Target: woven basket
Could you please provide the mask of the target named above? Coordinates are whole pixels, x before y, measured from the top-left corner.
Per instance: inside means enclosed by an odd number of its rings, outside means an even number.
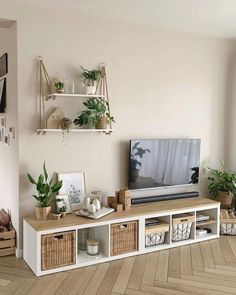
[[[46,235],[42,235],[41,240],[41,267],[42,271],[54,268],[56,268],[68,265],[75,264],[76,254],[75,231],[70,231],[66,232],[62,232],[51,234]]]
[[[113,224],[111,226],[110,246],[111,244],[111,256],[117,255],[130,252],[137,251],[138,249],[138,221],[134,221],[130,222]]]

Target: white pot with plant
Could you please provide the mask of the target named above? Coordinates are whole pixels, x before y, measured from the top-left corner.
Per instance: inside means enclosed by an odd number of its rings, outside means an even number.
[[[62,186],[62,181],[57,181],[56,178],[56,174],[54,173],[49,181],[48,180],[48,175],[45,162],[44,161],[43,168],[43,173],[39,175],[37,181],[28,173],[27,175],[29,180],[32,184],[36,186],[37,194],[32,196],[37,200],[37,205],[35,206],[36,218],[36,219],[45,220],[47,219],[49,214],[51,210],[51,204],[54,198],[56,193],[59,191]]]
[[[90,95],[94,95],[96,92],[97,85],[97,81],[101,75],[101,70],[88,70],[84,68],[81,65],[81,67],[83,71],[81,75],[82,79],[83,79],[84,89],[83,93],[86,94]]]
[[[90,98],[82,104],[84,104],[84,105],[87,109],[83,111],[82,112],[79,117],[75,119],[74,122],[75,125],[83,126],[87,126],[98,129],[106,129],[108,124],[111,122],[115,122],[114,117],[110,114],[107,101],[101,98]]]

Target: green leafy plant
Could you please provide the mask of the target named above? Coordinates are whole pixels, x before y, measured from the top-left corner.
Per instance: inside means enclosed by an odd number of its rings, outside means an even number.
[[[144,149],[140,147],[139,148],[140,142],[136,142],[133,146],[131,150],[130,166],[130,170],[134,171],[138,171],[142,165],[141,160],[146,152],[150,153],[152,152],[148,149]]]
[[[54,83],[54,88],[55,86],[56,90],[62,90],[64,87],[64,83],[60,81]]]
[[[97,81],[102,74],[101,70],[91,70],[85,69],[85,68],[81,66],[81,67],[83,71],[81,75],[81,76],[83,79],[83,83],[87,86],[93,86],[95,82],[96,81]]]
[[[82,112],[80,116],[74,120],[74,124],[77,125],[81,126],[86,125],[90,125],[94,128],[97,123],[99,118],[105,116],[107,120],[107,123],[114,122],[115,122],[114,117],[110,115],[109,111],[108,110],[108,104],[105,100],[97,98],[90,98],[85,102],[83,103],[84,105],[87,109],[83,111]]]
[[[222,171],[216,169],[208,168],[211,172],[211,176],[208,177],[209,183],[208,188],[210,193],[213,197],[217,197],[219,191],[226,192],[233,196],[235,196],[236,192],[236,174],[226,169],[224,162],[220,160],[222,167]]]
[[[43,173],[39,175],[37,181],[28,173],[27,175],[30,182],[36,186],[36,189],[38,194],[33,196],[38,202],[38,207],[48,207],[51,203],[55,195],[60,189],[62,186],[62,181],[57,181],[56,178],[56,173],[54,172],[49,182],[48,179],[48,175],[45,162],[44,161],[43,168]]]

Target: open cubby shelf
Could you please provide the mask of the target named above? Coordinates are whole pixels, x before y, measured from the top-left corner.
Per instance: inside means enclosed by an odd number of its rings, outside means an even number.
[[[114,212],[98,220],[93,220],[80,217],[72,214],[58,221],[54,220],[40,221],[32,217],[24,218],[24,259],[35,274],[39,276],[89,265],[106,262],[127,257],[189,244],[219,237],[219,227],[220,203],[208,199],[197,197],[199,198],[167,201],[141,205],[133,205],[131,209],[120,213]],[[63,233],[68,234],[69,231],[74,238],[71,240],[71,244],[67,244],[67,249],[71,249],[65,258],[69,257],[70,261],[67,265],[59,265],[49,269],[42,270],[42,260],[45,254],[42,250],[42,238],[46,235],[56,235],[63,239]],[[165,229],[166,231],[164,243],[146,247],[145,240],[146,229],[145,224],[146,220],[156,218],[162,223],[156,227],[158,231]],[[99,240],[100,248],[98,257],[91,257],[86,254],[86,251],[78,250],[78,246],[80,230],[89,228],[89,239],[95,239]],[[185,218],[190,215],[191,223],[191,231],[188,239],[179,241],[172,241],[172,231],[176,222],[176,218]],[[211,220],[203,226],[209,228],[212,232],[202,236],[196,236],[196,215],[198,212],[209,215]],[[45,255],[51,255],[50,251]]]

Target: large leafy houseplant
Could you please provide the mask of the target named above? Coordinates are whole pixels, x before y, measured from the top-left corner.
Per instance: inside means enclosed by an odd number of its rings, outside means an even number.
[[[89,86],[94,86],[95,83],[99,78],[102,74],[101,70],[91,70],[85,69],[85,68],[81,66],[83,72],[82,72],[81,76],[83,80],[84,85]]]
[[[82,112],[79,117],[74,120],[74,124],[77,125],[81,126],[86,125],[100,129],[106,128],[106,125],[110,123],[111,122],[115,122],[114,117],[110,115],[108,108],[108,103],[104,99],[96,98],[90,98],[82,104],[84,104],[84,105],[87,109],[83,111]],[[102,119],[104,123],[103,125],[99,124]]]
[[[232,172],[226,168],[224,163],[221,159],[220,161],[222,166],[222,170],[214,169],[208,167],[208,170],[209,168],[211,174],[208,178],[209,182],[208,188],[211,195],[221,202],[223,208],[231,205],[232,201],[232,198],[235,197],[236,191],[236,174]]]
[[[56,179],[56,175],[54,172],[49,181],[48,176],[48,175],[45,162],[44,161],[43,168],[43,173],[39,175],[39,176],[36,181],[29,173],[27,175],[30,182],[34,185],[35,185],[37,191],[37,195],[33,195],[33,197],[37,200],[37,204],[35,208],[36,210],[36,217],[39,219],[47,219],[47,217],[51,209],[51,204],[55,195],[60,189],[62,186],[62,181],[57,181]]]
[[[142,164],[141,161],[141,160],[146,152],[150,153],[152,152],[148,149],[145,149],[139,146],[140,144],[140,142],[136,142],[131,149],[130,166],[130,180],[132,181],[136,181],[139,175],[139,170]]]

